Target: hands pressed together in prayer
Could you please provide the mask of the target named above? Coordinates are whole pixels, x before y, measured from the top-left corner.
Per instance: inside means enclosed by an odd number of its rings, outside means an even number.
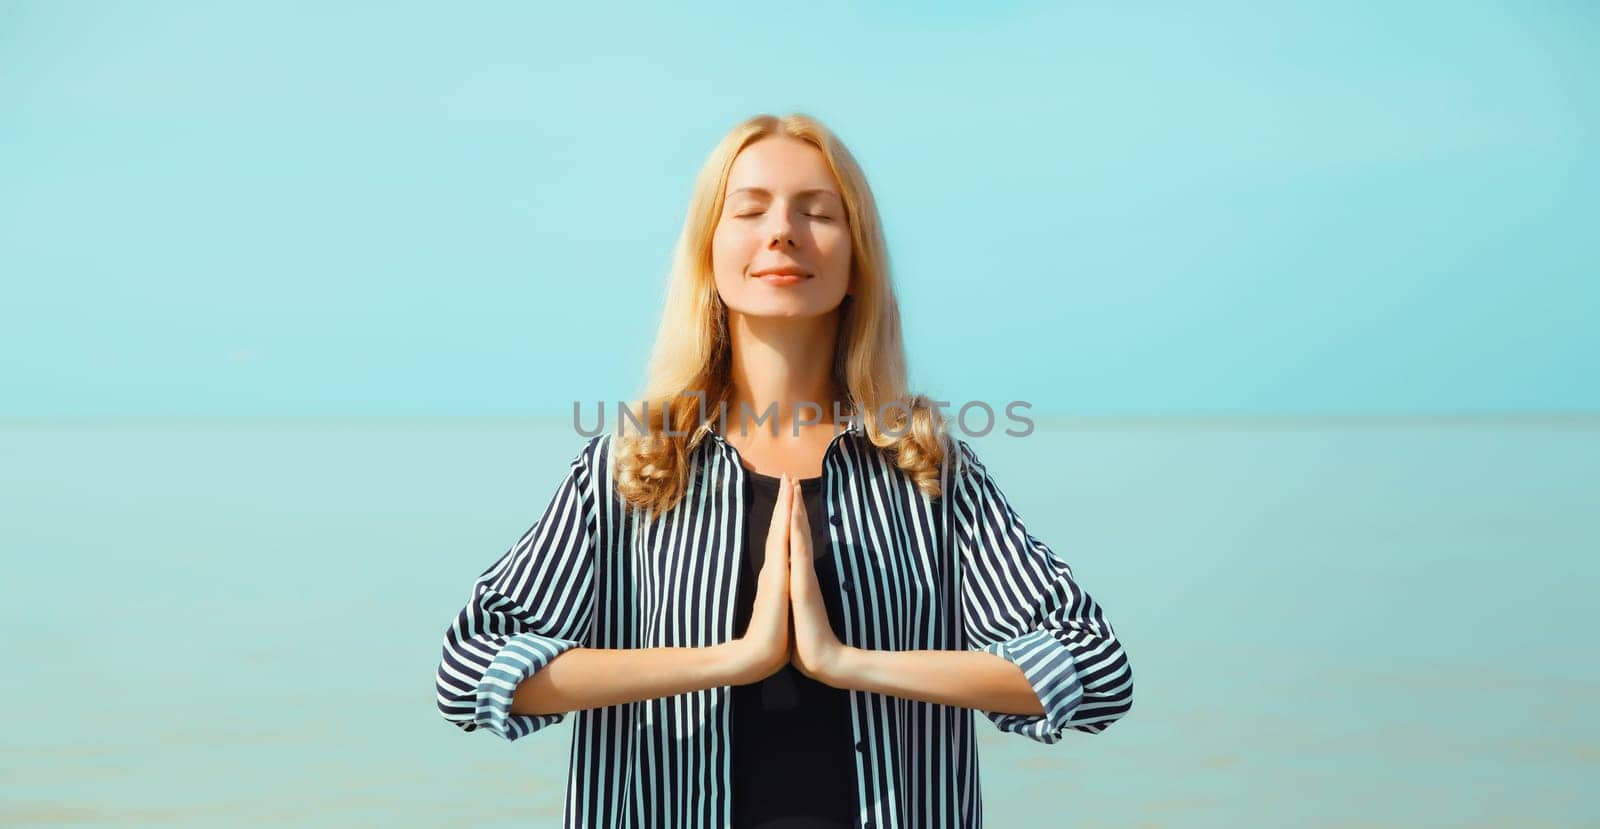
[[[831,628],[816,574],[809,525],[800,491],[791,478],[783,474],[766,543],[764,564],[759,574],[750,622],[744,636],[720,647],[731,655],[720,676],[728,684],[747,684],[762,680],[791,663],[804,675],[829,686],[888,694],[917,700],[999,712],[1037,715],[1045,713],[1039,698],[1020,668],[1004,658],[978,650],[956,651],[901,651],[867,650],[845,645]]]
[[[780,485],[766,542],[765,559],[759,575],[750,623],[743,639],[743,665],[738,678],[746,682],[759,681],[791,663],[804,675],[830,685],[839,686],[845,664],[854,650],[842,643],[831,628],[815,570],[809,521],[800,489],[787,474],[780,476]]]

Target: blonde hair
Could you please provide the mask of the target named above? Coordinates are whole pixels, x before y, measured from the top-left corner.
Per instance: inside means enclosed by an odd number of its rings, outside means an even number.
[[[626,502],[656,515],[674,507],[687,491],[688,460],[723,404],[733,413],[727,309],[717,292],[711,264],[712,236],[720,220],[727,181],[735,157],[749,144],[770,136],[785,136],[807,142],[819,148],[840,188],[852,241],[852,295],[836,309],[841,316],[834,352],[833,378],[872,444],[886,451],[922,492],[933,498],[939,495],[939,470],[947,450],[942,419],[929,398],[907,392],[906,365],[898,304],[891,282],[879,215],[867,181],[855,159],[834,134],[814,118],[800,113],[780,117],[761,113],[736,125],[714,148],[695,180],[683,228],[674,250],[663,311],[641,394],[628,406],[645,431],[619,428],[613,456],[617,492]]]

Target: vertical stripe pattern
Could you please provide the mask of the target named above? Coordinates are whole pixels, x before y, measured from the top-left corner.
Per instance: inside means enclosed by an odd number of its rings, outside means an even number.
[[[930,499],[852,424],[832,440],[823,459],[823,491],[845,623],[839,639],[855,647],[878,650],[985,650],[1017,664],[1043,703],[1043,716],[982,712],[998,729],[1049,744],[1071,730],[1097,734],[1131,709],[1132,677],[1129,661],[1099,605],[1074,581],[1070,567],[1028,531],[967,442],[953,436],[941,476],[943,496]],[[680,506],[654,519],[623,503],[612,488],[612,434],[604,433],[586,442],[535,524],[474,583],[469,600],[446,631],[437,678],[438,708],[445,719],[467,732],[482,730],[512,741],[563,720],[568,714],[520,715],[509,712],[515,687],[569,648],[705,647],[733,639],[738,568],[745,541],[744,468],[734,447],[710,429],[691,455],[690,486]],[[719,688],[575,712],[564,826],[725,829],[731,826],[730,688]],[[979,769],[972,710],[852,690],[854,762],[860,826],[967,829],[983,825]]]

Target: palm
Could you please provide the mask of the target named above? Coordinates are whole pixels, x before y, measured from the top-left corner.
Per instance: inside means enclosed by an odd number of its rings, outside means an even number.
[[[831,628],[816,574],[808,518],[797,487],[792,487],[790,493],[789,563],[790,567],[789,589],[793,624],[793,636],[790,662],[804,675],[821,681],[829,675],[843,646]]]

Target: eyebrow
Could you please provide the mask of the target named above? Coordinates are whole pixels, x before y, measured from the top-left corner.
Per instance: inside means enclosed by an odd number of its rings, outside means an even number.
[[[765,188],[757,187],[742,187],[727,193],[727,199],[739,194],[748,192],[757,195],[771,197],[771,192]],[[833,190],[822,188],[814,188],[796,192],[797,196],[802,197],[820,195],[830,195],[842,200],[842,196]]]

